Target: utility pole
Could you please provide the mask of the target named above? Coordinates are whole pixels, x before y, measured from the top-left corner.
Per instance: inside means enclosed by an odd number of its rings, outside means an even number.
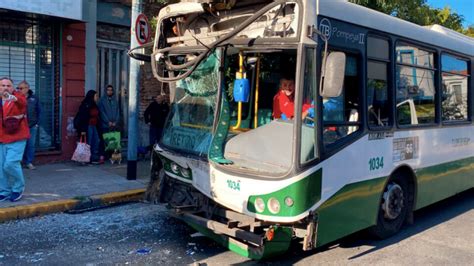
[[[89,0],[84,2],[84,7],[87,11],[86,36],[86,44],[85,75],[85,88],[84,95],[90,90],[97,90],[97,76],[96,72],[97,60],[97,6],[97,0]],[[101,92],[100,91],[101,87],[97,93]]]
[[[137,164],[138,130],[138,118],[140,75],[140,62],[130,57],[129,93],[128,134],[127,166],[127,180],[135,180],[137,177]],[[132,7],[131,30],[131,36],[130,50],[138,46],[139,46],[136,36],[136,22],[139,14],[143,12],[142,0],[132,0]]]

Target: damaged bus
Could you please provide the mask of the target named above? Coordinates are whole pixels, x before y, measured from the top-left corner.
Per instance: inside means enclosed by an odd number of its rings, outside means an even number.
[[[159,202],[166,203],[172,214],[202,233],[241,255],[254,259],[261,259],[285,253],[292,242],[301,242],[303,250],[311,250],[363,229],[368,229],[378,238],[386,238],[398,232],[404,223],[412,222],[414,211],[460,192],[474,187],[474,135],[472,106],[474,43],[472,39],[439,26],[422,27],[344,1],[298,0],[198,0],[172,3],[160,10],[151,56],[130,52],[131,57],[150,60],[154,76],[170,88],[171,110],[160,141],[152,152],[152,184],[149,189]],[[290,107],[293,115],[277,116],[274,109],[280,83],[285,79],[295,83]]]

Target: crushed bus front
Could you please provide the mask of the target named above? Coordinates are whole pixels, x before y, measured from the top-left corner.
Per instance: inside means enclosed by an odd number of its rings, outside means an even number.
[[[287,194],[267,199],[263,203],[254,196],[266,191],[274,191],[289,185],[288,177],[295,178],[295,163],[302,155],[294,156],[297,151],[295,128],[301,126],[302,114],[297,112],[291,117],[273,119],[274,96],[279,92],[279,86],[282,79],[292,80],[298,96],[303,83],[308,82],[303,76],[301,63],[309,61],[304,56],[311,56],[301,44],[301,40],[307,38],[303,33],[304,8],[308,1],[267,1],[185,1],[165,7],[160,11],[151,62],[155,78],[170,85],[171,111],[164,129],[162,138],[153,153],[152,184],[148,192],[155,196],[155,200],[167,204],[173,216],[180,218],[194,228],[241,255],[256,259],[261,259],[286,252],[292,240],[301,238],[305,251],[316,247],[317,215],[307,210],[306,200],[297,201],[295,205],[293,199],[301,199],[292,185]],[[302,131],[314,132],[315,122],[308,119]],[[315,95],[308,95],[304,102],[309,107]],[[314,156],[316,150],[303,150],[304,156]],[[321,181],[317,177],[305,179],[317,185]],[[297,189],[304,189],[306,181],[297,182]],[[310,192],[313,201],[317,198]],[[288,208],[296,211],[286,212]]]

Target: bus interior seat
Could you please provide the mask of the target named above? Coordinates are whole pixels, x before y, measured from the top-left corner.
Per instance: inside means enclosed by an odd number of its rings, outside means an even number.
[[[266,109],[266,108],[264,109],[259,109],[257,114],[258,116],[257,122],[257,126],[259,127],[266,124],[270,123],[272,120],[272,110],[270,109]]]
[[[359,115],[357,110],[355,109],[351,109],[349,117],[349,122],[358,122],[359,120]],[[349,126],[348,129],[347,135],[349,135],[353,133],[358,130],[358,126]]]
[[[388,123],[388,119],[387,117],[383,118],[381,113],[382,109],[380,108],[378,108],[376,109],[371,106],[369,106],[369,116],[370,114],[375,120],[377,122],[377,126],[382,127],[387,125]]]

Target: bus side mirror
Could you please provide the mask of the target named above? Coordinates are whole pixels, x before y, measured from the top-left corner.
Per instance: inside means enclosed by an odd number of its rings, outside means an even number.
[[[324,71],[321,77],[323,79],[322,84],[320,88],[320,95],[325,98],[337,97],[341,94],[345,75],[346,57],[345,53],[339,52],[331,52],[327,57],[326,61],[324,65]]]

